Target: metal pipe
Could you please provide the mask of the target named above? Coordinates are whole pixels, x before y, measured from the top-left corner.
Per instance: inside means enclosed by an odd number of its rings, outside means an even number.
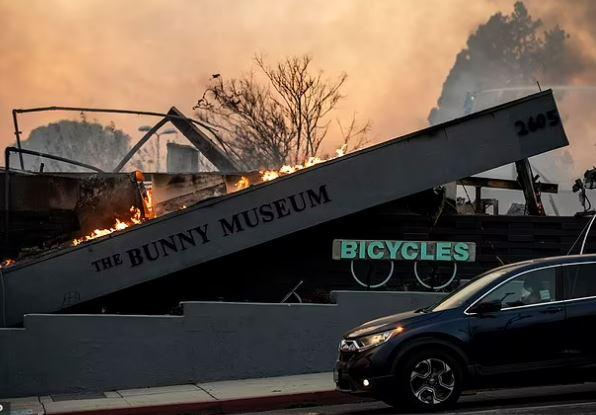
[[[167,118],[163,118],[150,129],[129,151],[125,156],[114,169],[113,172],[115,173],[119,172],[139,149],[152,135],[156,133],[158,129],[162,127],[168,120]]]
[[[230,148],[228,144],[217,135],[217,129],[205,123],[185,116],[168,113],[161,113],[152,111],[132,110],[105,108],[70,107],[62,106],[48,106],[46,107],[42,107],[19,109],[13,109],[13,119],[15,126],[15,134],[17,137],[17,142],[18,148],[21,148],[20,141],[20,132],[18,129],[17,114],[48,111],[70,111],[93,112],[99,112],[123,114],[128,114],[154,116],[164,117],[168,120],[177,119],[188,121],[204,128],[215,138],[226,154],[231,150],[237,157],[237,154]],[[24,164],[22,159],[22,155],[20,155],[21,161],[21,169],[24,169]]]
[[[15,126],[15,133],[17,136],[17,144],[20,149],[20,133],[17,127],[17,114],[22,113],[27,113],[47,111],[71,111],[94,112],[99,112],[123,114],[129,114],[166,117],[169,120],[176,119],[185,120],[198,125],[206,129],[215,139],[226,154],[231,153],[239,159],[237,152],[233,150],[229,144],[218,136],[216,128],[206,123],[183,115],[179,115],[168,113],[162,113],[150,111],[116,109],[108,108],[95,108],[77,107],[55,106],[42,107],[19,109],[13,109],[13,118]],[[25,170],[21,154],[21,169]]]
[[[56,160],[86,168],[101,173],[105,171],[94,166],[74,160],[46,153],[25,149],[21,149],[14,147],[6,147],[5,152],[5,157],[9,160],[8,153],[13,152],[28,154]],[[7,171],[9,167],[7,164]],[[7,163],[6,159],[4,163]]]
[[[16,114],[47,111],[71,111],[94,112],[99,112],[123,114],[145,115],[150,116],[173,118],[188,120],[207,129],[213,133],[215,128],[205,123],[188,117],[150,111],[117,109],[105,108],[91,108],[77,107],[55,106],[49,106],[47,107],[43,107],[20,109],[13,109],[13,115],[16,120]]]
[[[4,199],[4,232],[5,240],[8,240],[9,227],[10,217],[10,180],[10,151],[8,146],[5,150],[5,182],[4,186],[5,190]]]
[[[18,110],[13,109],[12,111],[13,121],[15,132],[17,147],[21,149],[20,133],[18,123],[17,116],[17,112]],[[21,169],[24,170],[24,163],[23,158],[21,153],[19,153],[19,154]]]

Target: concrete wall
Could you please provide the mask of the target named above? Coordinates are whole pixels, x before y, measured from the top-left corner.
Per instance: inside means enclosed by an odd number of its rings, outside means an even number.
[[[331,294],[337,304],[274,304],[195,302],[184,303],[184,316],[66,315],[26,315],[23,329],[0,329],[0,397],[7,397],[156,386],[216,380],[285,375],[332,370],[340,337],[347,330],[364,322],[381,316],[422,307],[438,301],[443,294],[404,292],[339,292]]]

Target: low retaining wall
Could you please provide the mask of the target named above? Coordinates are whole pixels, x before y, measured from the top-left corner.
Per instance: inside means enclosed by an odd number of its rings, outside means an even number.
[[[339,291],[331,294],[336,304],[273,304],[251,303],[185,302],[183,316],[65,315],[26,315],[23,329],[0,329],[0,397],[12,397],[86,391],[98,391],[179,384],[229,379],[251,378],[328,371],[332,370],[340,336],[351,328],[374,318],[426,306],[438,301],[443,294],[404,292],[361,292]]]

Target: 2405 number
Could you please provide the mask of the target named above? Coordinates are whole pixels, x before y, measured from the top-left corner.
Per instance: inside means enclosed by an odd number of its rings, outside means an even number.
[[[527,121],[518,120],[514,124],[517,130],[518,136],[524,136],[537,131],[545,128],[548,126],[555,126],[560,123],[560,119],[558,114],[556,110],[551,110],[545,113],[541,113],[535,116],[531,116]]]

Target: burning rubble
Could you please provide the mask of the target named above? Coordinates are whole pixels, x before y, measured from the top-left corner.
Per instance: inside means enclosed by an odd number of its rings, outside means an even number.
[[[137,225],[158,216],[154,211],[152,196],[152,191],[143,186],[140,188],[143,199],[143,210],[133,206],[130,207],[130,217],[126,219],[115,218],[113,225],[106,228],[98,228],[83,236],[72,239],[72,246],[77,246],[88,241]],[[236,182],[232,191],[242,190],[254,184],[273,180],[278,178],[335,158],[343,156],[346,152],[347,145],[345,144],[335,150],[336,156],[328,158],[310,157],[303,163],[295,165],[284,165],[278,170],[261,170],[257,176],[242,176]],[[167,210],[178,210],[187,208],[187,203],[174,204],[175,208]],[[144,178],[141,172],[135,173],[138,182],[141,184]],[[156,208],[160,215],[167,212],[162,208]]]
[[[346,154],[347,147],[347,143],[342,145],[342,146],[335,150],[336,155],[335,156],[323,159],[315,156],[309,157],[304,163],[295,165],[283,165],[279,170],[265,170],[259,171],[260,177],[258,181],[254,183],[248,176],[243,176],[236,182],[235,186],[236,190],[241,190],[258,183],[263,182],[270,181],[282,176],[294,173],[298,171],[315,165],[324,162],[340,157]]]
[[[84,173],[45,173],[41,175],[28,175],[16,173],[11,176],[11,192],[10,217],[5,216],[5,220],[9,219],[14,223],[18,223],[20,230],[18,236],[14,233],[7,239],[14,241],[7,246],[0,258],[0,268],[7,268],[24,259],[32,258],[48,251],[79,245],[86,242],[141,223],[155,217],[151,188],[141,171],[119,174],[107,173],[94,174]]]
[[[96,229],[88,235],[83,236],[72,240],[72,245],[76,246],[84,242],[95,239],[99,237],[107,235],[116,231],[125,229],[131,226],[142,223],[144,219],[140,209],[133,206],[131,206],[130,211],[131,215],[129,219],[125,221],[123,221],[116,219],[113,227],[106,229]]]
[[[144,204],[144,215],[141,209],[131,206],[130,209],[130,218],[123,220],[116,218],[114,224],[110,228],[95,229],[88,234],[72,240],[72,245],[76,246],[88,241],[104,236],[108,235],[116,231],[123,230],[135,225],[140,224],[157,216],[154,212],[152,197],[152,191],[143,187],[142,192]],[[288,175],[323,162],[331,160],[345,155],[347,146],[346,144],[335,150],[336,156],[327,158],[309,157],[303,164],[291,165],[284,165],[278,170],[261,170],[257,176],[241,176],[234,185],[232,191],[242,190],[254,184],[274,180],[282,176]],[[186,203],[181,203],[175,208],[170,210],[179,210],[188,208]],[[166,213],[163,208],[155,209],[161,214]],[[142,173],[138,172],[135,175],[142,177]],[[142,179],[137,179],[140,183]]]
[[[85,242],[137,225],[169,211],[185,209],[188,205],[180,200],[170,204],[169,208],[165,208],[161,206],[154,208],[153,201],[152,191],[140,185],[140,190],[143,201],[143,208],[142,210],[134,206],[130,206],[130,217],[124,220],[116,217],[112,226],[105,228],[98,228],[83,236],[72,239],[72,246],[77,246]],[[259,175],[245,175],[240,177],[236,182],[231,191],[241,190],[257,183],[274,180],[278,178],[335,158],[345,155],[347,146],[345,143],[339,148],[335,150],[336,156],[327,158],[310,157],[302,164],[292,165],[284,165],[278,170],[267,170],[259,171]],[[144,178],[141,172],[135,172],[135,177],[138,183],[142,183]],[[198,195],[193,194],[194,203],[204,200],[205,196],[196,197]],[[217,197],[218,192],[214,193]]]
[[[76,246],[80,244],[112,233],[116,231],[122,230],[141,223],[155,217],[153,202],[152,191],[144,185],[145,177],[141,171],[136,171],[130,176],[134,184],[133,189],[135,189],[134,193],[138,194],[137,203],[140,200],[142,207],[138,208],[134,202],[128,210],[128,214],[123,220],[120,208],[119,210],[116,206],[105,206],[106,203],[110,204],[114,199],[105,195],[99,196],[102,192],[94,192],[92,196],[85,201],[87,205],[91,204],[95,207],[100,207],[109,208],[112,213],[113,223],[110,227],[98,227],[84,235],[73,239],[72,246]],[[113,192],[111,188],[106,192],[111,196]]]
[[[17,177],[24,182],[17,187],[28,189],[27,200],[37,200],[40,196],[33,190],[49,181],[48,194],[58,193],[63,195],[60,207],[65,215],[69,215],[69,222],[70,233],[62,224],[62,237],[57,230],[56,234],[15,248],[14,255],[8,255],[0,264],[0,269],[10,267],[21,259],[37,255],[48,250],[64,248],[65,245],[76,246],[143,223],[159,216],[184,209],[203,200],[224,195],[244,189],[252,185],[278,178],[344,155],[347,145],[343,145],[336,150],[334,157],[310,157],[301,164],[283,166],[277,170],[266,170],[229,175],[214,173],[181,174],[161,173],[150,173],[147,178],[140,170],[129,174],[100,174],[72,176],[64,175],[43,177]],[[270,215],[267,205],[264,209],[267,221]],[[50,211],[55,207],[49,206],[40,208]],[[33,186],[29,185],[30,180],[37,180]],[[298,204],[296,210],[302,210]]]
[[[74,170],[69,172],[44,172],[38,175],[15,174],[11,176],[11,184],[7,187],[8,201],[13,198],[10,192],[18,190],[18,197],[6,212],[6,223],[25,223],[24,227],[20,228],[18,243],[9,245],[2,257],[19,260],[36,256],[46,251],[79,245],[137,225],[159,216],[184,209],[206,199],[219,197],[265,181],[269,181],[344,155],[347,149],[347,143],[338,148],[334,157],[309,157],[301,164],[283,166],[278,170],[240,171],[237,165],[195,125],[196,121],[188,118],[173,106],[167,114],[131,110],[122,110],[70,107],[45,107],[30,109],[35,112],[58,109],[68,111],[93,111],[164,116],[160,123],[170,122],[199,150],[217,170],[212,172],[198,172],[188,157],[188,150],[181,159],[180,147],[172,148],[173,153],[172,160],[177,160],[166,173],[154,172],[144,175],[140,170],[129,174],[119,172],[148,137],[141,139],[117,165],[110,173],[90,165],[81,165],[78,161],[46,153],[30,153],[42,157],[97,171],[91,174]],[[10,148],[11,152],[29,153],[20,146]],[[222,175],[221,171],[238,172]],[[183,173],[169,173],[176,170]],[[6,262],[5,267],[13,263]]]

